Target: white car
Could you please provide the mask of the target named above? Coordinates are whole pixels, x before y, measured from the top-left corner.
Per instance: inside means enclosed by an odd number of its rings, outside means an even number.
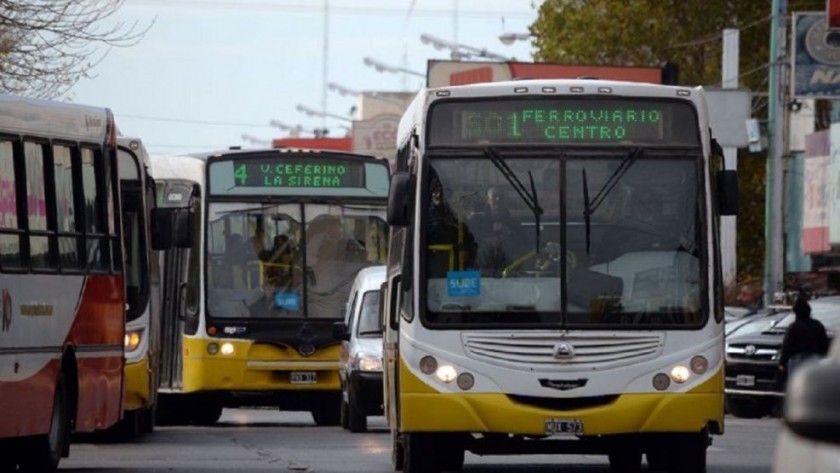
[[[341,420],[342,427],[353,432],[363,432],[367,430],[367,415],[383,415],[382,346],[383,341],[380,320],[381,287],[386,281],[386,266],[373,266],[362,269],[355,278],[346,306],[344,321],[334,323],[334,337],[342,340],[340,359],[341,367],[339,371],[342,389]]]
[[[777,443],[773,468],[773,473],[840,473],[840,337],[835,337],[829,356],[825,359],[801,368],[794,375],[790,381],[785,402],[783,420],[784,426]]]

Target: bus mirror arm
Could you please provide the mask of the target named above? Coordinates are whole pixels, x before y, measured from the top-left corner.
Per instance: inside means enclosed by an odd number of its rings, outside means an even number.
[[[720,215],[731,216],[737,215],[738,211],[739,191],[737,175],[737,171],[733,170],[722,170],[717,172],[717,204]]]

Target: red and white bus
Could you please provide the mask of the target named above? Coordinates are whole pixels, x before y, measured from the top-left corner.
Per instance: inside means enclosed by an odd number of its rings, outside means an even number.
[[[61,457],[69,455],[70,432],[91,432],[105,429],[116,423],[122,415],[125,323],[125,290],[114,115],[107,109],[0,95],[0,294],[2,321],[0,328],[0,470],[55,471]]]

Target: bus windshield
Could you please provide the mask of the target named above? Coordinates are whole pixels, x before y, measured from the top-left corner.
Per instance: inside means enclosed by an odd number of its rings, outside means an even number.
[[[237,203],[211,202],[209,206],[207,312],[210,318],[300,318],[339,319],[356,273],[366,266],[384,264],[387,248],[387,228],[384,219],[384,207],[358,203],[332,204],[297,203],[262,205],[257,202]]]
[[[700,152],[644,152],[634,150],[546,154],[487,151],[482,155],[430,157],[428,187],[424,192],[426,238],[424,255],[425,315],[429,324],[484,324],[488,325],[539,324],[581,327],[611,325],[628,328],[655,325],[701,326],[706,320],[700,306],[703,233],[698,196]]]

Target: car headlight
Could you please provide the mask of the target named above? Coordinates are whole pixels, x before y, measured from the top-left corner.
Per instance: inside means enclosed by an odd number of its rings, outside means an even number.
[[[141,342],[142,338],[142,330],[136,330],[134,331],[126,332],[124,342],[126,352],[132,352],[136,350],[139,346]]]
[[[382,365],[380,357],[374,355],[363,353],[357,355],[356,361],[356,365],[360,371],[367,372],[382,372]]]

